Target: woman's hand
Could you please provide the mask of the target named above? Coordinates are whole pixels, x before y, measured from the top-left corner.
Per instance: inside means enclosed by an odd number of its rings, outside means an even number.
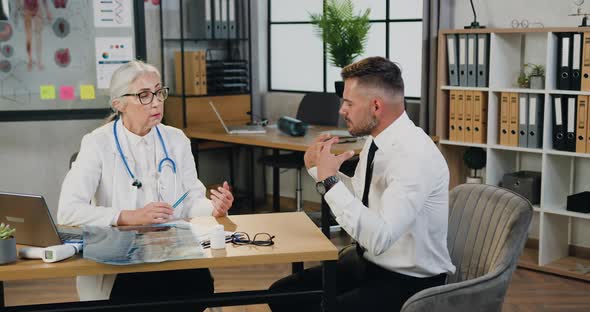
[[[151,202],[144,207],[136,210],[123,210],[120,214],[116,225],[138,225],[155,224],[164,223],[171,219],[174,212],[173,208],[167,203],[162,202]]]
[[[227,215],[227,211],[231,208],[234,198],[230,190],[227,182],[224,182],[223,187],[218,187],[218,190],[212,189],[211,192],[211,200],[213,208],[212,216],[217,217],[222,217]]]

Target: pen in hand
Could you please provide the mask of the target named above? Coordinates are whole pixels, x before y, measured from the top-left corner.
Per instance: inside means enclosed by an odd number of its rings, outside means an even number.
[[[187,196],[189,192],[190,191],[185,192],[172,206],[172,208],[176,208]]]

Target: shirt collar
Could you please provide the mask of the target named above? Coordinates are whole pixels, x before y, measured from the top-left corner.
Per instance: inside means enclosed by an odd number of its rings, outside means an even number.
[[[392,145],[396,142],[396,140],[403,136],[404,129],[411,121],[407,115],[405,110],[400,116],[380,133],[376,137],[372,137],[375,143],[379,149],[383,148],[387,146]]]
[[[149,144],[152,142],[153,138],[153,131],[149,130],[151,131],[143,137],[136,134],[127,129],[122,122],[122,128],[123,128],[128,141],[130,146],[133,147],[139,146],[137,145],[141,143],[145,144]]]

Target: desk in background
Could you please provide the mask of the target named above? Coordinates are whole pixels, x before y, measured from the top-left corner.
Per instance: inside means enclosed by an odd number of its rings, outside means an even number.
[[[218,223],[224,224],[226,230],[246,232],[252,236],[259,232],[266,232],[275,235],[274,245],[269,247],[227,245],[225,250],[217,250],[205,249],[205,258],[198,259],[120,266],[101,264],[75,256],[59,263],[45,263],[40,260],[19,260],[15,263],[0,266],[0,281],[1,299],[0,306],[3,311],[61,310],[104,307],[109,308],[129,308],[152,304],[203,303],[209,306],[235,305],[265,303],[272,299],[291,298],[296,301],[303,298],[322,296],[329,307],[335,298],[335,262],[338,257],[337,248],[327,239],[304,213],[280,213],[274,214],[240,215],[221,218],[195,218],[190,222],[206,226]],[[249,265],[303,262],[306,261],[322,261],[325,275],[323,289],[302,292],[270,293],[266,291],[253,291],[218,293],[209,298],[189,298],[175,299],[168,302],[154,302],[144,303],[99,301],[63,303],[33,306],[4,307],[3,281],[72,277],[79,275],[114,274],[121,273],[159,271],[186,269],[227,267]]]

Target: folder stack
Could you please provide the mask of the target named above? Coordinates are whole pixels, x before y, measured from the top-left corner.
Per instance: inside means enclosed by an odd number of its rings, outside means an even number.
[[[214,94],[218,95],[227,94],[236,94],[249,92],[249,77],[248,62],[245,60],[206,60],[207,76],[207,89],[209,94]]]
[[[557,38],[556,87],[561,90],[586,90],[590,91],[590,81],[584,82],[589,77],[583,78],[584,71],[590,72],[590,41],[584,33],[556,33]]]
[[[199,50],[197,51],[184,51],[184,94],[191,95],[203,95],[207,94],[207,88],[205,58],[205,50]],[[175,90],[177,94],[183,94],[181,74],[182,70],[182,65],[181,52],[176,50],[174,54],[175,68]]]
[[[448,83],[451,86],[480,87],[488,87],[489,57],[489,34],[448,34],[446,38],[447,42]]]
[[[500,96],[500,145],[515,146],[529,148],[542,148],[543,119],[543,94],[524,94],[503,92]]]
[[[470,142],[484,144],[486,143],[487,129],[487,93],[480,91],[451,90],[449,100],[449,140],[453,141]]]

